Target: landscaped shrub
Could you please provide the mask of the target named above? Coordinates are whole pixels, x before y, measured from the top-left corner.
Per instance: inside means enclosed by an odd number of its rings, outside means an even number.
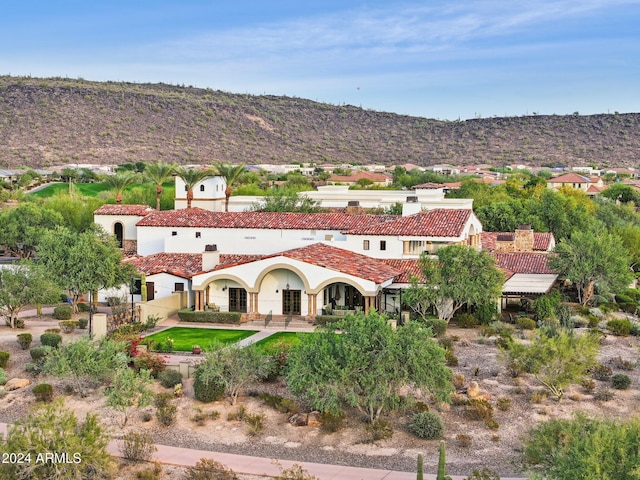
[[[333,315],[317,315],[314,320],[315,324],[319,325],[320,326],[325,326],[328,324],[336,322],[340,320],[344,319],[344,317]]]
[[[249,432],[248,432],[250,436],[256,436],[261,432],[264,427],[264,423],[266,419],[266,415],[260,411],[259,413],[249,414],[246,415],[244,420],[249,427]]]
[[[237,312],[224,312],[202,311],[193,311],[189,309],[178,311],[178,315],[181,321],[186,322],[210,323],[227,324],[239,324],[241,319],[241,313]]]
[[[474,469],[472,473],[463,480],[500,480],[499,474],[494,471],[486,467],[481,470]]]
[[[6,383],[7,379],[6,371],[2,368],[0,368],[0,385],[4,385]],[[1,398],[1,394],[0,396]]]
[[[156,415],[157,418],[160,423],[165,426],[170,426],[175,422],[177,414],[177,407],[174,405],[166,405],[159,408],[157,408]]]
[[[56,333],[45,333],[40,336],[40,339],[42,346],[48,346],[54,348],[58,348],[62,342],[62,336]]]
[[[322,421],[321,426],[322,431],[326,433],[334,433],[344,428],[346,423],[346,418],[344,412],[340,411],[339,413],[335,414],[328,412],[323,412],[321,416]]]
[[[138,371],[144,369],[148,370],[152,377],[157,378],[160,373],[166,368],[166,362],[164,358],[160,355],[152,353],[146,353],[146,352],[134,357],[134,368]]]
[[[465,411],[467,418],[474,420],[481,420],[485,421],[489,420],[493,418],[493,407],[488,400],[481,398],[472,398],[469,402]]]
[[[614,396],[613,392],[607,387],[602,387],[598,389],[597,389],[594,394],[594,398],[595,400],[604,402],[612,400]]]
[[[606,381],[610,379],[613,373],[611,367],[605,365],[599,364],[591,369],[591,374],[593,378],[597,380]]]
[[[53,388],[50,384],[46,383],[42,383],[37,385],[33,388],[32,392],[36,398],[37,401],[44,402],[51,402],[53,399]]]
[[[623,304],[634,303],[634,299],[631,297],[627,295],[623,294],[616,294],[615,297],[616,303],[621,304]]]
[[[591,392],[592,394],[595,389],[596,385],[594,380],[590,378],[584,378],[581,382],[581,386],[582,386],[586,393],[590,394]]]
[[[33,361],[38,361],[43,360],[46,356],[49,350],[45,347],[39,346],[41,347],[34,347],[30,349],[30,355]]]
[[[369,440],[373,442],[390,438],[393,436],[393,428],[392,424],[388,421],[383,419],[379,419],[375,421],[367,424],[365,428],[366,431],[369,436]]]
[[[458,358],[454,353],[452,349],[449,349],[445,350],[445,362],[447,366],[452,367],[458,366],[459,362]]]
[[[181,480],[238,480],[237,475],[231,470],[222,464],[212,459],[205,458],[201,458],[194,467],[189,467],[186,471]]]
[[[125,459],[133,461],[148,461],[157,450],[152,436],[148,434],[134,431],[130,431],[122,437],[122,442],[120,446],[120,451]]]
[[[157,378],[163,387],[168,388],[172,388],[176,385],[182,382],[182,375],[179,371],[167,369],[158,374]]]
[[[612,387],[621,390],[625,390],[629,388],[631,384],[631,379],[625,374],[618,373],[611,377]]]
[[[530,318],[526,317],[518,317],[516,320],[516,324],[517,328],[524,330],[533,330],[535,329],[537,325],[536,321]]]
[[[473,328],[479,325],[479,320],[473,315],[468,313],[464,313],[457,316],[454,320],[458,327],[463,328]]]
[[[31,333],[22,333],[17,335],[17,341],[22,350],[26,350],[30,347],[33,338]]]
[[[466,434],[459,434],[457,435],[456,436],[456,442],[459,447],[466,448],[470,447],[472,444],[472,440],[473,440],[471,436]]]
[[[607,322],[607,329],[615,335],[620,336],[628,336],[630,333],[632,328],[632,324],[630,320],[625,318],[626,319],[614,319]]]
[[[494,302],[490,302],[479,305],[476,309],[475,315],[481,324],[488,324],[494,321],[498,318],[498,313],[497,304]]]
[[[435,318],[427,318],[425,321],[425,325],[430,328],[434,336],[437,337],[444,335],[448,326],[447,320],[443,320],[433,317]]]
[[[272,407],[281,413],[296,413],[299,411],[299,407],[295,403],[294,401],[286,397],[283,397],[279,395],[270,394],[266,392],[261,392],[258,396],[265,404]]]
[[[619,356],[611,359],[610,363],[614,368],[623,370],[630,371],[634,370],[636,366],[636,362],[630,360],[626,360]]]
[[[81,312],[88,312],[90,311],[90,307],[85,303],[83,302],[79,302],[77,305],[78,311]]]
[[[82,318],[78,319],[78,327],[81,329],[86,329],[88,325],[89,321],[87,318]]]
[[[444,434],[444,425],[442,419],[437,413],[428,411],[430,412],[423,412],[414,414],[410,424],[409,429],[412,433],[420,438],[428,440],[439,438]]]
[[[72,318],[73,310],[72,306],[65,305],[61,305],[63,306],[58,306],[54,308],[53,314],[53,318],[60,320],[68,320]]]
[[[45,329],[44,333],[53,333],[57,334],[61,333],[61,329],[58,327],[52,327],[54,328],[49,328]]]
[[[211,380],[206,384],[202,379],[196,368],[193,386],[196,400],[207,403],[215,401],[220,399],[224,396],[225,388],[224,384],[220,382],[216,382],[215,380]]]
[[[135,480],[162,480],[162,475],[163,469],[162,464],[158,462],[154,462],[152,467],[146,469],[140,470],[135,473]]]
[[[25,328],[25,324],[24,319],[20,318],[16,318],[18,319],[15,319],[15,327],[18,329],[23,329]]]
[[[497,399],[497,403],[496,403],[499,410],[504,411],[508,411],[510,408],[512,401],[512,399],[508,397],[501,397]]]
[[[60,328],[63,333],[73,333],[78,325],[78,321],[74,320],[64,320],[59,322],[59,324]]]
[[[0,368],[6,368],[8,361],[10,357],[10,352],[0,351]]]

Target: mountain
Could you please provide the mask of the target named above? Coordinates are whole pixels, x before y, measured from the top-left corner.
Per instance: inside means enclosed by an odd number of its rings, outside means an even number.
[[[409,162],[425,166],[438,163],[503,165],[516,163],[615,166],[634,166],[640,163],[640,114],[564,115],[480,118],[461,121],[445,121],[367,110],[352,105],[332,105],[291,97],[246,95],[182,86],[112,82],[93,82],[77,79],[9,77],[0,75],[0,169],[22,165],[38,167],[70,163],[110,164],[126,162],[163,160],[181,163],[208,163],[215,160],[252,164],[301,162],[330,163],[368,163],[399,164]]]

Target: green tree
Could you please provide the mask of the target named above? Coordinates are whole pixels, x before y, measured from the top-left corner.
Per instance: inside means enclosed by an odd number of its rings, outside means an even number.
[[[508,361],[517,369],[533,374],[537,381],[550,391],[560,402],[563,397],[565,388],[572,384],[580,382],[588,370],[595,365],[599,347],[599,340],[597,336],[592,334],[576,335],[571,331],[562,329],[554,335],[548,335],[540,333],[527,345],[511,340],[506,350]]]
[[[105,203],[96,197],[81,197],[64,192],[37,201],[46,211],[51,211],[58,212],[62,219],[60,224],[77,232],[83,232],[89,230],[94,224],[93,212]]]
[[[176,164],[168,164],[161,162],[147,164],[144,174],[146,178],[156,185],[156,210],[160,210],[162,192],[163,190],[163,184],[169,181],[176,172]]]
[[[437,251],[437,258],[433,258],[425,252],[420,256],[419,263],[424,283],[412,285],[405,294],[409,295],[407,302],[422,300],[424,307],[429,300],[437,311],[440,319],[449,321],[463,305],[478,306],[497,301],[501,294],[501,289],[504,282],[504,273],[496,267],[494,259],[484,251],[479,251],[464,245],[449,245]]]
[[[138,181],[138,177],[135,173],[127,172],[119,173],[115,175],[106,176],[104,182],[111,187],[116,193],[116,204],[121,204],[123,191],[128,187],[132,185]]]
[[[187,208],[191,208],[193,197],[193,190],[198,183],[211,176],[211,172],[208,170],[204,170],[188,169],[182,166],[176,167],[176,175],[184,181],[187,192],[186,198],[187,200]]]
[[[122,425],[125,426],[129,417],[129,410],[133,408],[139,408],[144,407],[150,404],[153,397],[153,393],[150,387],[153,382],[150,372],[146,369],[142,369],[138,372],[126,367],[117,370],[114,375],[112,383],[106,392],[107,396],[107,404],[112,407],[123,412],[124,415]]]
[[[568,419],[554,419],[540,424],[528,432],[525,438],[523,448],[524,460],[531,470],[550,480],[605,480],[636,479],[640,478],[640,421],[637,417],[628,420],[597,418],[590,418],[581,412]]]
[[[620,291],[629,285],[633,278],[631,270],[629,266],[630,262],[628,253],[624,246],[620,237],[603,231],[598,232],[590,231],[575,231],[571,237],[560,242],[555,249],[555,255],[550,257],[549,264],[557,273],[572,281],[576,287],[579,301],[583,305],[587,305],[593,296],[596,290],[603,294]]]
[[[108,432],[100,425],[96,415],[89,413],[81,423],[71,409],[66,408],[61,400],[57,400],[52,403],[40,404],[26,417],[9,426],[6,442],[0,442],[0,454],[16,454],[28,456],[31,461],[19,462],[0,462],[0,477],[8,479],[28,479],[57,480],[80,479],[111,479],[115,472],[115,462],[106,450],[110,439]],[[54,460],[44,455],[58,454],[59,458]]]
[[[213,171],[215,174],[224,178],[226,183],[225,196],[225,212],[228,212],[229,199],[232,193],[232,189],[246,169],[246,164],[240,164],[236,165],[222,162],[215,162],[213,165]]]
[[[363,314],[349,315],[343,320],[321,329],[314,335],[302,338],[300,343],[292,347],[288,359],[287,383],[293,393],[306,399],[313,408],[338,415],[344,405],[355,407],[367,414],[372,423],[386,410],[394,410],[400,406],[399,395],[401,387],[412,387],[428,391],[440,401],[448,401],[453,388],[451,371],[445,365],[444,349],[434,340],[431,331],[417,322],[410,322],[402,328],[394,329],[388,322],[385,316],[373,312],[367,316]]]
[[[2,245],[14,255],[23,258],[32,258],[36,252],[38,244],[42,236],[45,232],[63,224],[63,219],[59,212],[46,208],[44,208],[33,203],[21,203],[17,207],[4,210],[0,215],[0,245]]]
[[[125,352],[125,347],[124,343],[108,340],[104,340],[97,344],[87,337],[83,337],[73,342],[67,343],[47,355],[44,371],[59,378],[70,378],[75,388],[81,397],[86,397],[86,387],[92,383],[103,383],[112,378],[115,370],[126,368],[129,360]]]
[[[219,343],[212,345],[212,350],[205,354],[205,360],[198,365],[198,376],[201,381],[206,384],[213,382],[224,385],[225,393],[230,399],[232,405],[236,404],[238,396],[245,387],[267,377],[272,370],[271,363],[254,345],[243,348],[229,347]]]
[[[16,321],[21,310],[29,305],[53,303],[59,299],[60,289],[40,267],[24,260],[23,262],[10,268],[0,268],[0,315],[4,316],[7,323],[11,328],[16,328]]]
[[[122,253],[118,247],[113,236],[107,234],[97,227],[79,234],[63,227],[49,231],[43,236],[38,251],[39,261],[59,285],[68,291],[75,311],[77,311],[77,303],[80,296],[86,292],[115,287],[128,283],[135,274],[134,268],[130,265],[122,265]]]

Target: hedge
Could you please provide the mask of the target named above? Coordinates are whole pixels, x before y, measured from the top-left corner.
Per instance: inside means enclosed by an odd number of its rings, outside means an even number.
[[[315,318],[315,323],[318,325],[322,326],[326,326],[327,324],[335,322],[344,319],[344,316],[330,315],[317,315]]]
[[[189,309],[178,311],[178,315],[181,321],[186,322],[210,323],[229,324],[240,324],[241,316],[241,312],[224,312],[202,311],[193,311]]]

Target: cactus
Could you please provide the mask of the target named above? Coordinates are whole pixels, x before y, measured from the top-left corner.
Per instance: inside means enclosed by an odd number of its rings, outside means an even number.
[[[439,458],[437,475],[436,480],[451,480],[451,477],[446,474],[446,464],[445,466],[446,459],[445,442],[441,440],[439,450]]]
[[[418,454],[417,465],[417,480],[423,480],[423,458],[422,454]]]

